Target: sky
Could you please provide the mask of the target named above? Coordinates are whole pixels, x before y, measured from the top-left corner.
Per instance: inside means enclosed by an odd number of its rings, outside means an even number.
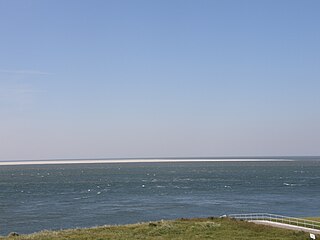
[[[75,158],[174,157],[320,155],[320,2],[316,0],[301,1],[291,0],[233,1],[145,0],[128,1],[38,0],[0,0],[0,160]]]

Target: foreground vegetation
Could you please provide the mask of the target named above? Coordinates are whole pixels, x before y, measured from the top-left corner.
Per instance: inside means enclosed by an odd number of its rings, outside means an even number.
[[[155,239],[159,240],[172,239],[213,239],[244,240],[246,239],[251,240],[304,240],[309,239],[309,235],[306,233],[270,227],[242,221],[225,218],[209,218],[205,219],[183,219],[168,221],[163,221],[116,226],[103,226],[94,228],[80,229],[74,229],[58,231],[45,231],[33,234],[7,237],[0,237],[1,240],[8,239],[13,239],[17,240],[21,239],[38,240],[53,240],[57,239],[90,240],[117,239]]]
[[[320,222],[320,217],[307,217],[309,218],[305,218],[307,219]]]

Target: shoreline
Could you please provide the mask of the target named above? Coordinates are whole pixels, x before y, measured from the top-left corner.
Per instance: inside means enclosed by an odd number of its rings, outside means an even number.
[[[291,159],[287,159],[275,158],[276,159],[264,158],[266,159],[260,158],[255,159],[247,158],[248,159],[242,158],[239,159],[235,158],[226,159],[220,158],[222,159],[205,159],[201,158],[189,159],[164,159],[158,158],[160,159],[120,159],[122,160],[116,159],[95,159],[89,160],[91,159],[85,160],[36,160],[14,161],[0,161],[0,166],[28,165],[33,165],[68,164],[96,164],[100,163],[104,164],[121,163],[177,163],[182,162],[180,163],[193,162],[278,162],[285,162],[296,161]]]

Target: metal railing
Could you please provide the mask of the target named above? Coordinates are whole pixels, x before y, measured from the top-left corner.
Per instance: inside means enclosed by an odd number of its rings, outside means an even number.
[[[309,228],[317,230],[320,230],[320,222],[306,219],[291,217],[273,214],[265,213],[251,213],[249,214],[236,214],[224,215],[224,217],[226,217],[243,220],[249,221],[258,220],[268,221],[281,223],[302,227]]]

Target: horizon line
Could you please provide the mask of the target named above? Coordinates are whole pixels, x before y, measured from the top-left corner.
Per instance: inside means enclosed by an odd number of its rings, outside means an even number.
[[[0,166],[30,165],[48,165],[71,164],[96,164],[129,163],[170,163],[203,162],[277,162],[281,162],[296,161],[303,160],[300,158],[308,158],[308,160],[319,160],[319,157],[296,157],[290,157],[285,157],[253,157],[243,158],[245,157],[231,158],[227,157],[221,158],[211,158],[207,157],[199,158],[146,158],[124,158],[92,159],[74,159],[46,160],[16,160],[6,161],[0,160]]]
[[[320,158],[320,155],[266,155],[250,156],[242,155],[240,156],[198,156],[180,157],[176,156],[158,157],[107,157],[85,158],[49,158],[27,159],[0,159],[0,162],[7,162],[40,161],[79,161],[84,160],[82,161],[89,160],[147,160],[160,159],[158,160],[165,159],[178,159],[176,160],[183,159],[227,159],[225,160],[232,159],[275,159],[308,158]]]

